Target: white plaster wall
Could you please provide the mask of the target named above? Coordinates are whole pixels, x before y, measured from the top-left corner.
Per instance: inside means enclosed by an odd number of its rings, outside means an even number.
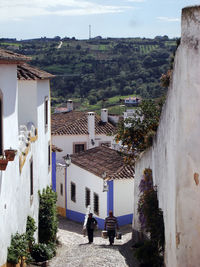
[[[73,143],[87,143],[87,150],[88,148],[88,135],[57,135],[53,135],[52,138],[52,144],[62,149],[63,151],[56,154],[56,160],[59,161],[63,160],[63,156],[65,156],[68,154],[73,154]]]
[[[169,90],[166,103],[163,110],[158,131],[152,148],[144,154],[142,158],[136,163],[135,184],[135,203],[137,203],[138,197],[138,185],[142,175],[144,168],[152,167],[154,183],[158,186],[159,207],[164,211],[165,234],[166,244],[165,262],[167,267],[175,266],[178,267],[193,267],[200,266],[199,250],[200,230],[200,185],[195,183],[194,176],[195,173],[200,174],[199,160],[200,156],[200,140],[199,136],[200,130],[200,125],[199,121],[200,115],[200,77],[199,73],[200,67],[200,49],[199,45],[200,41],[200,7],[184,9],[182,16],[182,40],[180,45],[176,54],[173,77]],[[133,227],[138,230],[138,216],[134,217]]]
[[[25,233],[27,215],[31,215],[38,223],[38,190],[41,190],[51,183],[51,171],[48,171],[48,146],[46,150],[46,145],[50,139],[50,125],[47,133],[44,133],[43,122],[39,120],[38,125],[38,141],[31,143],[31,147],[22,170],[22,173],[19,172],[19,155],[17,154],[13,162],[8,162],[7,169],[4,171],[0,171],[0,251],[0,266],[6,263],[7,257],[7,248],[10,244],[11,234],[15,234],[16,232]],[[3,123],[4,149],[10,147],[18,149],[18,94],[16,65],[0,65],[0,87],[3,94],[3,112],[4,118]],[[30,159],[33,158],[33,165],[34,189],[32,198],[30,195]],[[47,88],[48,83],[44,83],[39,94],[38,95],[38,100],[49,92]],[[38,104],[38,111],[39,119],[43,117],[44,110]],[[32,102],[31,96],[27,101]]]
[[[114,136],[100,135],[96,135],[95,138],[95,146],[99,146],[100,145],[104,142],[110,142],[112,144],[114,140]]]
[[[51,168],[48,167],[48,144],[49,146],[51,140],[50,129],[50,98],[49,85],[49,81],[47,80],[39,80],[37,83],[37,106],[38,128],[38,142],[37,140],[38,148],[38,158],[37,156],[38,165],[42,167],[38,170],[39,174],[39,180],[40,188],[42,188],[46,187],[46,184],[50,184],[51,182]],[[46,129],[45,124],[44,108],[45,101],[45,97],[47,96],[49,100],[48,103],[48,126]],[[44,151],[41,154],[40,151]]]
[[[61,152],[57,153],[56,157],[57,161],[62,161],[64,156],[67,154],[73,154],[73,143],[86,143],[86,149],[89,149],[88,145],[89,141],[89,136],[87,135],[52,135],[52,144],[64,150]],[[99,146],[100,143],[105,142],[113,142],[113,136],[101,135],[95,135],[95,146]]]
[[[8,65],[0,64],[0,88],[3,94],[3,114],[4,118],[3,125],[3,141],[4,149],[10,148],[10,147],[14,148],[18,147],[18,115],[17,111],[18,107],[18,97],[16,69],[16,65]]]
[[[114,215],[117,216],[121,216],[134,213],[133,212],[134,198],[134,179],[124,179],[120,180],[114,180]]]
[[[66,203],[65,194],[66,190],[65,189],[66,185],[65,176],[65,169],[67,168],[57,165],[56,168],[56,191],[58,195],[57,204],[58,207],[66,208],[66,204],[65,201]],[[61,184],[63,184],[63,195],[61,195],[60,190]]]
[[[27,125],[28,122],[33,122],[35,126],[36,124],[37,126],[37,81],[35,80],[20,80],[18,81],[18,85],[19,91],[18,89],[19,94],[18,95],[19,103],[18,107],[19,113],[19,125]]]
[[[92,212],[94,212],[94,202],[93,204],[94,199],[93,194],[95,193],[99,195],[99,215],[94,214],[96,218],[97,217],[103,219],[107,216],[107,192],[102,192],[103,188],[103,180],[99,177],[79,167],[74,164],[71,164],[67,169],[67,207],[68,209],[82,213],[86,214],[85,199],[85,189],[86,187],[90,189],[91,191],[91,204]],[[71,201],[71,181],[75,183],[76,185],[76,202]]]

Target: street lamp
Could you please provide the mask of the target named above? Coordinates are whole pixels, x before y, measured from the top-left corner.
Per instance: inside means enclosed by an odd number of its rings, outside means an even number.
[[[67,167],[69,167],[71,164],[71,158],[69,154],[67,154],[67,155],[62,158],[66,161],[65,162]]]

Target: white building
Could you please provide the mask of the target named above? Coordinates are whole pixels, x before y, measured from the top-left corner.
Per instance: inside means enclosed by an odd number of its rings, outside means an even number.
[[[63,151],[57,155],[57,161],[61,161],[63,156],[67,154],[79,153],[80,152],[106,143],[109,147],[113,142],[114,138],[115,126],[108,121],[108,109],[101,109],[101,117],[93,112],[83,112],[72,110],[73,108],[72,104],[70,101],[69,103],[71,111],[64,113],[57,113],[52,115],[52,144],[62,149]]]
[[[117,151],[107,147],[100,146],[72,155],[72,162],[70,166],[66,168],[65,166],[57,165],[57,169],[56,186],[58,194],[58,209],[61,214],[72,220],[80,222],[84,222],[84,218],[89,204],[93,213],[98,222],[99,227],[102,229],[104,226],[104,220],[107,216],[110,209],[118,219],[119,225],[124,225],[132,222],[133,212],[134,180],[133,181],[134,173],[133,167],[124,164],[124,161],[122,157]],[[104,191],[106,182],[108,186],[108,191]]]
[[[131,106],[138,106],[139,102],[140,104],[140,99],[136,97],[128,97],[130,98],[125,98],[124,103],[126,104],[124,105]]]
[[[3,161],[7,164],[6,169],[2,170],[2,162],[0,162],[0,253],[0,266],[6,266],[7,256],[7,247],[10,245],[11,235],[17,232],[24,233],[26,229],[26,224],[27,216],[30,215],[38,222],[38,207],[39,203],[38,194],[38,190],[41,190],[51,183],[50,127],[50,106],[49,79],[52,75],[31,67],[24,63],[31,58],[0,49],[0,144],[0,154],[3,155],[5,150],[11,148],[18,151],[13,161],[8,161],[8,158]]]

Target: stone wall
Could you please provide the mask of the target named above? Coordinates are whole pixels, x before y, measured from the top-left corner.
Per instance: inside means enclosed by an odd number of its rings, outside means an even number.
[[[167,99],[162,113],[159,127],[151,149],[145,152],[136,163],[135,184],[135,200],[133,228],[134,232],[139,230],[137,210],[138,194],[139,196],[138,186],[145,168],[151,168],[153,172],[153,177],[154,183],[158,188],[159,207],[163,210],[165,227],[165,238],[166,242],[165,257],[165,263],[167,267],[193,267],[200,266],[200,259],[199,255],[200,243],[200,186],[199,182],[200,166],[200,46],[200,6],[183,8],[182,13],[182,30],[181,43],[177,51],[175,59],[173,75],[168,92]]]

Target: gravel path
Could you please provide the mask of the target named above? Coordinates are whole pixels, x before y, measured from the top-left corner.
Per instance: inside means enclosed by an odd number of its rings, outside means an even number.
[[[82,235],[82,225],[78,223],[68,220],[65,218],[60,218],[58,237],[62,245],[58,249],[57,256],[50,261],[49,264],[50,267],[116,267],[136,267],[138,266],[133,257],[133,252],[131,249],[131,225],[119,228],[123,235],[122,240],[115,240],[114,246],[108,246],[109,243],[107,239],[102,239],[100,230],[96,231],[94,237],[94,244],[87,244],[88,239]]]

